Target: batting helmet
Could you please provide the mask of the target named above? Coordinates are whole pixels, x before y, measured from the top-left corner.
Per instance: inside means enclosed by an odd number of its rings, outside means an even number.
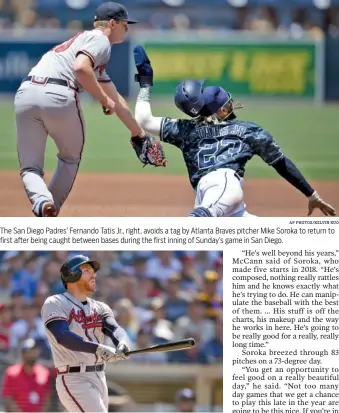
[[[204,105],[200,112],[200,115],[205,117],[213,115],[217,113],[220,108],[226,107],[229,111],[228,119],[235,119],[236,117],[233,110],[242,108],[242,105],[238,102],[234,102],[232,95],[226,90],[219,86],[209,86],[204,89],[202,93],[204,100]]]
[[[61,279],[66,289],[66,283],[72,283],[76,282],[80,279],[82,275],[82,270],[81,272],[80,266],[84,264],[90,264],[93,268],[96,273],[100,268],[100,263],[94,260],[90,260],[90,258],[86,256],[82,255],[75,255],[67,260],[60,268],[61,275]]]
[[[202,94],[203,86],[205,80],[198,81],[194,79],[185,79],[176,87],[174,99],[175,104],[178,108],[180,110],[191,117],[197,117],[200,111],[204,104],[204,99]]]

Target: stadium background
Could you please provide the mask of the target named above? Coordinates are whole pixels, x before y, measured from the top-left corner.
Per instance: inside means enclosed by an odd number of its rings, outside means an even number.
[[[124,362],[108,365],[106,370],[111,399],[111,411],[122,409],[126,411],[175,411],[173,404],[176,392],[182,388],[191,388],[196,394],[198,411],[222,411],[222,279],[223,271],[222,252],[189,252],[171,251],[153,252],[149,251],[137,252],[78,252],[29,252],[9,251],[0,253],[0,382],[1,386],[0,411],[3,407],[3,395],[6,388],[4,375],[7,368],[21,360],[21,345],[28,338],[33,338],[38,344],[40,351],[38,362],[51,370],[53,379],[50,387],[54,387],[54,370],[40,315],[41,307],[47,296],[65,291],[60,280],[60,267],[67,257],[79,253],[83,253],[100,262],[101,266],[97,279],[97,291],[93,297],[105,302],[114,310],[117,320],[128,334],[131,348],[138,348],[157,343],[193,336],[196,340],[196,352],[189,357],[187,351],[137,355]],[[47,411],[61,411],[56,394],[52,392],[51,404]],[[12,385],[11,394],[20,393],[21,388],[12,388],[20,383]]]
[[[339,91],[339,59],[337,51],[339,46],[339,0],[170,0],[120,0],[141,23],[131,28],[126,43],[113,47],[111,63],[107,69],[120,92],[128,98],[132,109],[138,88],[133,82],[134,66],[131,47],[136,43],[144,44],[149,53],[155,69],[155,86],[153,90],[153,111],[155,115],[181,117],[173,103],[174,86],[184,77],[207,78],[207,84],[221,84],[246,106],[238,114],[240,118],[254,121],[266,127],[276,138],[286,153],[314,184],[322,196],[338,207],[339,203],[338,182],[339,178],[337,122]],[[180,151],[165,144],[169,163],[167,169],[142,168],[129,144],[129,132],[116,117],[103,117],[100,107],[89,100],[84,99],[87,133],[85,149],[79,174],[73,191],[63,209],[62,216],[188,216],[195,195],[189,185]],[[12,95],[22,79],[44,51],[73,35],[80,30],[91,28],[95,9],[103,0],[0,0],[0,92],[3,96],[0,114],[2,138],[0,144],[2,192],[0,216],[31,216],[30,206],[20,182],[16,149]],[[305,198],[259,159],[249,162],[245,182],[245,198],[249,211],[260,216],[304,216],[306,212]],[[51,171],[56,163],[54,143],[50,140],[45,164],[47,171]]]

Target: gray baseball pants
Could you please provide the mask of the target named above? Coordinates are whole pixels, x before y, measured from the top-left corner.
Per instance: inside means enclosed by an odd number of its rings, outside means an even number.
[[[77,373],[58,375],[56,379],[56,387],[57,393],[61,402],[68,412],[108,412],[108,392],[106,379],[104,370],[100,372]]]
[[[78,93],[74,90],[65,86],[50,84],[39,84],[28,81],[22,83],[15,96],[15,113],[17,136],[17,146],[21,178],[26,192],[32,205],[32,211],[40,217],[43,203],[47,202],[53,202],[59,211],[71,191],[79,168],[85,140],[85,124],[82,111],[78,97]],[[47,186],[44,180],[44,161],[46,145],[48,134],[54,141],[58,150],[58,156],[57,167],[51,180]]]

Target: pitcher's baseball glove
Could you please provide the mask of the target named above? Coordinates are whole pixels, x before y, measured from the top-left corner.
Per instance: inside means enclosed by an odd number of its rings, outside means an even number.
[[[166,167],[167,161],[165,155],[164,150],[160,142],[150,135],[146,133],[143,137],[136,136],[131,138],[131,144],[136,153],[138,158],[145,166],[149,164],[158,167]]]

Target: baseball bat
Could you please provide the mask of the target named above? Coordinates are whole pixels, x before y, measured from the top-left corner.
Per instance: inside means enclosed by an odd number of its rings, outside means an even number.
[[[195,344],[195,340],[192,338],[188,338],[190,339],[187,339],[176,341],[160,344],[158,344],[144,348],[142,348],[135,350],[131,350],[127,352],[126,351],[126,355],[130,355],[143,353],[160,352],[164,352],[182,350],[184,349],[193,347]]]

